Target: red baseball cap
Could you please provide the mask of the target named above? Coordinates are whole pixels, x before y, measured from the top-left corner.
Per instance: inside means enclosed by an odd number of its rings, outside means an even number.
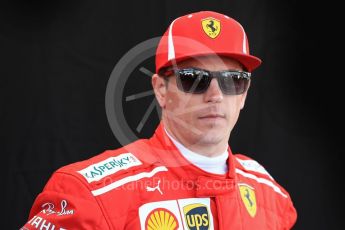
[[[251,72],[261,64],[261,60],[258,58],[249,54],[249,49],[248,40],[244,30],[240,23],[233,19],[225,15],[216,12],[208,11],[202,11],[179,17],[174,20],[170,25],[162,37],[158,45],[156,52],[156,74],[163,68],[174,65],[178,62],[185,60],[192,57],[210,55],[215,55],[229,57],[238,61],[245,67],[247,71]]]

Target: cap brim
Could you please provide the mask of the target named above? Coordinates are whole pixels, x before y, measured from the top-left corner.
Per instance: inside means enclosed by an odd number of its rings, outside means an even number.
[[[254,70],[261,65],[262,61],[258,58],[254,56],[250,55],[243,54],[237,53],[211,53],[213,54],[207,53],[193,53],[195,54],[190,54],[178,57],[164,64],[160,69],[168,67],[173,65],[179,62],[184,61],[188,59],[193,58],[210,55],[217,55],[223,57],[228,57],[238,61],[239,62],[245,67],[246,71],[252,72]]]

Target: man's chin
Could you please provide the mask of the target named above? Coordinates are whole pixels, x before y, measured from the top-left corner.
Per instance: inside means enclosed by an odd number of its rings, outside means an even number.
[[[203,133],[210,133],[215,132],[217,133],[222,132],[227,125],[226,122],[225,122],[221,120],[213,120],[215,121],[210,121],[204,122],[199,126]]]
[[[213,133],[208,133],[208,134],[201,136],[198,142],[199,145],[216,145],[222,142],[224,138],[224,136],[220,136],[218,132],[218,135],[214,135]]]
[[[217,143],[218,143],[223,140],[227,136],[227,132],[224,128],[224,124],[223,126],[216,124],[214,125],[212,125],[212,127],[203,128],[199,137],[200,141],[204,142]]]

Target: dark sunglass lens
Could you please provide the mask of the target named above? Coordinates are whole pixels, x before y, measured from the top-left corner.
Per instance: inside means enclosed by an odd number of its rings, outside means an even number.
[[[220,79],[220,86],[223,91],[224,94],[231,95],[238,95],[242,94],[246,91],[248,86],[249,80],[240,75],[242,74],[240,73],[226,73],[228,74],[223,74],[223,75]]]
[[[179,79],[178,85],[180,89],[184,91],[184,92],[193,93],[201,93],[205,92],[209,84],[209,76],[207,72],[201,70],[193,69],[188,69],[184,70],[180,70],[178,75]]]

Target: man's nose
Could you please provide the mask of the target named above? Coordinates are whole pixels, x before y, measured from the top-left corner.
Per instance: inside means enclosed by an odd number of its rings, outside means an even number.
[[[210,85],[206,92],[205,91],[204,97],[206,102],[221,102],[223,99],[223,94],[219,86],[217,79],[213,78],[210,83]]]

